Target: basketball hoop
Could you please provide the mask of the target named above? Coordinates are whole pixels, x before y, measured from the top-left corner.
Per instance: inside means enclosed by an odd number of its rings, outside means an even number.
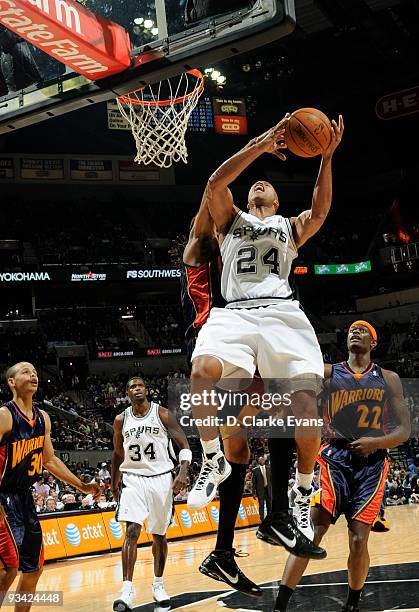
[[[172,163],[182,161],[187,164],[188,153],[185,141],[185,136],[190,116],[197,104],[204,87],[204,76],[199,70],[195,69],[186,72],[173,79],[167,79],[156,84],[143,87],[117,98],[118,107],[122,115],[129,123],[135,140],[137,150],[136,163],[147,165],[153,163],[162,168],[171,167]]]

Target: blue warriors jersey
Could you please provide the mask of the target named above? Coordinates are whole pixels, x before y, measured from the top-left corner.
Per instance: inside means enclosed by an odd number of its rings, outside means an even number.
[[[42,475],[42,458],[45,436],[45,422],[41,411],[34,406],[32,419],[28,419],[21,411],[15,402],[11,401],[2,405],[10,411],[13,422],[11,431],[5,435],[0,443],[0,491],[11,491],[27,489]]]
[[[352,371],[347,362],[332,365],[332,372],[327,389],[327,396],[324,408],[324,415],[329,431],[329,437],[352,441],[367,436],[382,436],[385,432],[387,413],[387,386],[380,366],[371,362],[367,369],[362,373],[356,373]]]

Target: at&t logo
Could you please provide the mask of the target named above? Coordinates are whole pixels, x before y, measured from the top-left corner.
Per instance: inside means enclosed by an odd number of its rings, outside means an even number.
[[[112,518],[109,523],[110,530],[113,536],[118,539],[121,539],[123,535],[123,530],[121,524],[113,518]]]
[[[180,512],[180,516],[182,521],[186,528],[188,528],[188,529],[192,527],[192,520],[188,511],[187,510],[183,510]]]
[[[216,506],[211,506],[210,511],[212,517],[217,524],[218,524],[219,520],[219,512]]]
[[[70,544],[75,547],[79,546],[81,541],[81,535],[79,530],[75,524],[71,523],[70,523],[66,526],[65,533],[66,537],[69,543]]]

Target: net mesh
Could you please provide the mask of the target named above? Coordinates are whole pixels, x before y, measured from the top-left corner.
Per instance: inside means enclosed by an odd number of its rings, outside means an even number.
[[[187,164],[188,154],[185,139],[189,119],[198,102],[203,89],[203,76],[197,69],[183,73],[174,79],[168,79],[157,84],[147,86],[125,96],[117,98],[118,107],[122,115],[129,123],[135,140],[137,151],[135,161],[141,164],[147,165],[152,163],[162,168],[168,168],[174,163],[181,161]]]

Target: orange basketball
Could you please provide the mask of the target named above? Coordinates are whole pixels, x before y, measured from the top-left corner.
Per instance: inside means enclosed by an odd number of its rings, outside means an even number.
[[[332,129],[330,121],[326,115],[317,109],[311,108],[301,108],[292,113],[290,119],[287,124],[285,135],[285,141],[289,150],[298,156],[307,158],[319,155],[329,146],[332,136]]]

